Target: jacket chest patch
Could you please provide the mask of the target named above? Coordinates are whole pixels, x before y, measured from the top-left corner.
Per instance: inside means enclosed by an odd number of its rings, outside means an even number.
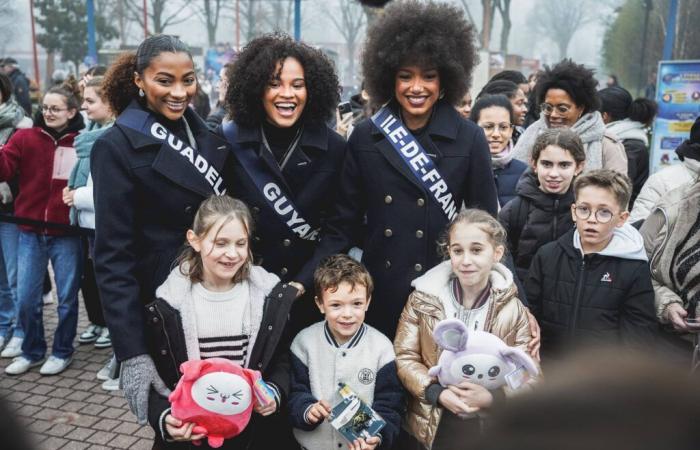
[[[358,373],[358,379],[362,384],[367,385],[371,384],[375,379],[375,372],[368,368],[362,368]]]
[[[612,283],[613,279],[610,273],[609,272],[605,272],[602,277],[601,276],[600,282],[605,283]]]

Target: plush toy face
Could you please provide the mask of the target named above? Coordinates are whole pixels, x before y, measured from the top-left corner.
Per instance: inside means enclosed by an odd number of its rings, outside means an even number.
[[[251,389],[247,381],[238,375],[225,372],[209,373],[196,380],[193,384],[191,390],[192,399],[202,408],[213,413],[224,415],[230,415],[239,414],[247,410],[251,402]]]
[[[481,385],[490,390],[493,390],[505,384],[505,375],[512,370],[512,366],[496,356],[487,354],[471,354],[459,356],[453,360],[450,366],[447,370],[449,374],[450,384],[456,384],[460,381],[467,381]]]

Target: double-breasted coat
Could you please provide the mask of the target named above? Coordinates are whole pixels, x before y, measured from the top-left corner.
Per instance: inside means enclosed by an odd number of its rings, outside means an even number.
[[[190,228],[200,203],[215,192],[194,165],[163,141],[124,126],[117,120],[116,124],[102,135],[95,143],[91,155],[91,172],[93,177],[96,218],[95,270],[106,321],[110,329],[114,351],[119,361],[149,352],[146,340],[144,305],[153,300],[156,288],[166,279],[177,256],[185,241],[186,230]],[[206,152],[210,165],[224,173],[230,151],[226,141],[209,131],[202,120],[189,107],[185,114],[198,148]],[[134,109],[137,113],[147,111],[137,102],[133,102],[122,115]],[[168,124],[164,118],[158,117],[159,123]]]
[[[416,179],[400,156],[382,134],[368,119],[357,125],[349,139],[333,216],[326,223],[318,250],[304,270],[310,271],[323,256],[343,251],[357,245],[364,248],[362,260],[374,278],[375,287],[372,303],[368,311],[367,321],[393,339],[399,317],[411,290],[410,282],[441,261],[437,244],[448,223],[447,216],[425,187]],[[458,208],[462,205],[484,209],[493,215],[497,213],[497,195],[491,165],[489,149],[483,131],[474,123],[462,118],[450,104],[440,99],[425,130],[416,136],[446,182]],[[398,116],[398,104],[394,101],[388,105]]]

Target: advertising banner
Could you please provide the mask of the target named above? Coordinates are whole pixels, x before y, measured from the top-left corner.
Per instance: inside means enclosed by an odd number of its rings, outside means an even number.
[[[700,60],[695,61],[663,61],[659,63],[656,92],[656,101],[658,105],[658,114],[654,122],[653,135],[650,151],[650,173],[655,172],[666,166],[680,162],[674,150],[689,136],[690,129],[694,121],[700,114]]]

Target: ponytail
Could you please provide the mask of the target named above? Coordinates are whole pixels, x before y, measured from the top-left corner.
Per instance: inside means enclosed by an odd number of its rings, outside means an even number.
[[[102,86],[102,94],[104,99],[109,105],[116,115],[120,114],[129,104],[132,100],[138,97],[138,88],[134,82],[134,73],[136,73],[136,53],[122,53],[110,67],[105,75]]]
[[[65,98],[67,109],[80,109],[81,100],[80,91],[77,79],[71,74],[59,85],[53,87],[48,90],[45,95],[50,94],[57,94],[62,96]]]
[[[650,125],[657,113],[658,109],[657,103],[652,100],[644,98],[636,98],[631,104],[628,110],[628,116],[630,120],[642,123],[646,126]]]

